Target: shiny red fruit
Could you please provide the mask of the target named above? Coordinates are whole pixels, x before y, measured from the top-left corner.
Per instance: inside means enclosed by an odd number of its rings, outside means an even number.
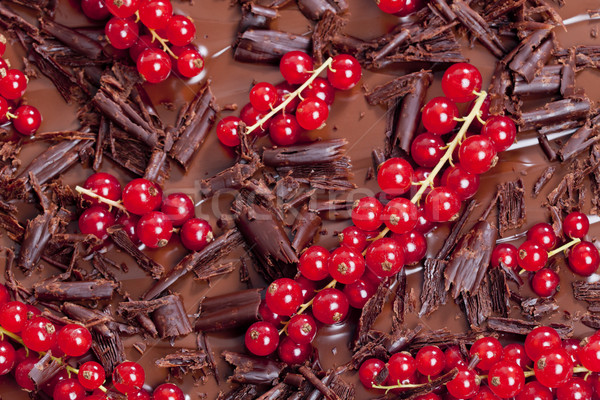
[[[182,225],[180,232],[180,238],[184,247],[191,251],[199,251],[205,248],[214,238],[214,237],[211,225],[206,220],[199,218],[191,218]]]
[[[306,53],[299,51],[292,51],[283,55],[280,62],[280,72],[286,81],[291,84],[302,84],[310,77],[313,70],[313,59]]]
[[[511,145],[515,143],[517,130],[514,122],[511,118],[504,116],[491,116],[486,122],[482,129],[481,134],[492,142],[497,152],[502,152],[508,149]]]
[[[224,146],[231,147],[235,147],[240,144],[240,140],[238,136],[238,129],[239,125],[242,120],[240,118],[233,116],[227,116],[220,120],[217,125],[216,130],[217,136],[219,140]]]
[[[328,288],[317,293],[313,300],[312,310],[314,317],[319,321],[325,324],[333,324],[338,323],[344,320],[348,314],[349,306],[348,300],[345,294],[338,289]]]
[[[461,202],[456,193],[448,188],[443,186],[441,186],[433,189],[426,197],[424,206],[426,218],[432,222],[446,222],[452,220],[460,210]]]
[[[139,220],[136,228],[136,232],[141,242],[148,247],[154,249],[163,247],[167,245],[172,235],[173,230],[173,226],[168,216],[161,212],[157,211],[153,211],[143,215]]]
[[[128,183],[123,190],[122,196],[123,204],[128,212],[138,215],[142,215],[155,210],[159,209],[162,203],[162,189],[155,183],[143,178],[137,178]]]
[[[247,349],[253,354],[260,356],[266,356],[272,353],[276,350],[279,343],[279,334],[277,328],[269,322],[260,321],[251,325],[246,332],[245,337],[245,344]]]
[[[519,366],[512,362],[508,361],[499,361],[490,368],[488,375],[488,380],[489,386],[493,393],[502,398],[511,398],[518,394],[523,388],[525,384],[525,377],[524,372]]]
[[[568,260],[570,269],[577,274],[584,276],[589,276],[597,270],[600,264],[600,255],[598,250],[592,242],[582,241],[571,248],[568,254]]]
[[[378,167],[377,180],[378,184],[383,191],[394,196],[399,196],[407,192],[410,188],[413,181],[414,171],[411,165],[405,159],[399,158],[390,158],[383,163]]]
[[[422,122],[425,128],[430,132],[434,134],[441,135],[451,132],[455,128],[459,114],[456,104],[446,97],[435,97],[428,102],[424,107],[422,111]]]
[[[112,379],[114,387],[120,392],[124,394],[141,389],[145,381],[145,372],[142,366],[135,362],[125,361],[115,367],[112,374]]]
[[[290,316],[293,314],[302,303],[303,298],[301,289],[297,282],[288,278],[281,278],[274,281],[268,286],[266,294],[266,301],[269,308],[276,313],[281,315]]]
[[[481,74],[477,68],[471,64],[467,63],[457,63],[450,66],[443,75],[441,84],[444,94],[452,101],[459,103],[469,102],[477,97],[477,92],[481,92],[482,82],[482,78]]]
[[[318,98],[305,98],[297,107],[295,116],[298,123],[303,129],[310,130],[314,130],[320,128],[325,122],[329,114],[329,107],[325,102]]]
[[[328,277],[329,276],[328,267],[328,262],[330,255],[328,250],[320,246],[313,245],[309,247],[301,256],[299,260],[298,269],[302,276],[314,281],[319,281]]]
[[[178,227],[184,224],[188,219],[194,218],[195,212],[195,207],[191,197],[184,193],[172,193],[165,198],[161,207],[161,212],[167,215],[173,225],[174,226]]]
[[[349,284],[357,281],[363,274],[365,270],[365,259],[360,252],[358,252],[350,248],[342,246],[334,250],[330,255],[328,261],[328,271],[332,278],[343,284]]]
[[[90,234],[95,236],[99,239],[103,241],[109,238],[109,235],[107,229],[115,224],[115,219],[112,213],[102,206],[92,206],[84,211],[79,218],[78,223],[80,232],[87,235]]]
[[[360,65],[356,58],[347,54],[340,54],[333,57],[332,63],[327,71],[327,78],[333,87],[339,90],[347,90],[353,88],[360,81],[362,70]]]
[[[370,271],[379,277],[388,277],[397,273],[404,266],[404,256],[403,251],[399,243],[395,240],[391,238],[382,238],[373,242],[367,249],[366,256],[365,255],[366,264]]]

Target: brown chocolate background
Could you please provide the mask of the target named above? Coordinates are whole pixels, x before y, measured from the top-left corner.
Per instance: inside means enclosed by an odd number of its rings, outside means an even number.
[[[198,31],[196,43],[206,49],[206,78],[212,79],[212,88],[220,105],[235,103],[240,108],[245,104],[253,81],[281,82],[282,78],[275,66],[242,64],[233,61],[231,48],[240,14],[238,6],[232,6],[228,0],[195,0],[193,6],[186,2],[174,1],[175,11],[193,17]],[[386,109],[367,105],[360,85],[349,92],[338,92],[325,129],[309,133],[312,138],[328,138],[345,137],[349,142],[347,150],[353,162],[354,181],[360,188],[352,195],[360,197],[377,191],[376,181],[364,182],[366,171],[371,165],[371,148],[382,145]],[[525,181],[527,211],[527,222],[523,229],[548,219],[548,214],[540,205],[541,201],[560,178],[561,173],[557,174],[536,201],[530,195],[533,184],[548,164],[540,148],[536,145],[503,153],[497,166],[482,177],[482,184],[476,199],[482,204],[473,215],[477,218],[492,196],[499,182],[520,177]],[[200,201],[197,182],[233,164],[233,157],[217,140],[213,133],[198,152],[187,175],[176,165],[172,166],[171,177],[164,187],[165,192],[184,191]],[[77,127],[74,107],[67,105],[46,78],[41,77],[31,81],[25,97],[29,103],[39,108],[44,119],[41,131],[69,130]],[[380,35],[395,26],[397,18],[380,12],[372,0],[350,0],[349,22],[345,29],[347,33],[366,39]],[[322,365],[327,368],[347,362],[351,354],[348,348],[357,316],[356,312],[345,324],[321,328],[314,344],[318,347]],[[154,360],[181,347],[195,348],[195,335],[191,334],[173,343],[151,340],[145,353],[141,355],[131,347],[140,337],[125,338],[129,358],[145,365],[148,384],[154,387],[165,380],[166,371],[153,367]],[[182,294],[188,314],[194,314],[203,296],[228,292],[244,287],[236,271],[209,284],[196,282],[190,277],[177,283],[173,289]],[[172,103],[176,106],[191,98],[199,85],[172,78],[165,82],[148,88],[157,110],[168,123],[174,121],[174,113],[161,103]],[[414,314],[407,316],[406,327],[413,327],[419,322],[432,329],[447,327],[454,331],[463,331],[467,326],[462,311],[452,303],[421,320]],[[129,256],[118,253],[111,246],[110,257],[117,261],[125,261],[129,266],[129,272],[120,276],[127,290],[135,297],[147,289],[152,282]],[[567,26],[568,30],[555,29],[560,44],[565,47],[575,44],[600,44],[600,40],[590,37],[590,30],[600,22],[586,21]],[[292,4],[284,9],[271,27],[300,34],[310,34],[311,25]],[[563,310],[568,310],[572,315],[585,310],[586,304],[573,301],[570,282],[579,279],[572,274],[561,259],[561,290],[556,298]],[[471,49],[467,41],[463,41],[464,53],[484,75],[484,88],[489,82],[496,59],[476,43]],[[205,384],[195,384],[189,376],[178,383],[193,400],[199,398],[198,393],[208,393],[208,399],[214,399],[220,390],[229,390],[229,384],[223,383],[218,387],[213,377],[208,377]],[[223,349],[244,351],[241,331],[207,335],[217,356]],[[75,1],[60,0],[56,20],[70,26],[85,26],[91,23],[74,7]],[[170,269],[186,252],[175,237],[166,248],[147,253]],[[362,83],[371,88],[406,72],[419,69],[421,65],[409,65],[406,69],[390,68],[374,73],[365,71]],[[583,87],[591,100],[600,101],[600,76],[598,72],[586,70],[577,75],[577,86]],[[210,220],[213,225],[219,213],[227,211],[230,198],[222,198],[220,202],[210,200],[197,206],[197,216]],[[570,0],[559,12],[565,19],[599,7],[598,1]],[[0,377],[0,394],[7,399],[24,399],[28,396],[14,385],[10,376]],[[328,234],[318,239],[318,243],[330,248],[336,244],[333,233],[348,225],[349,221],[325,224]],[[65,174],[64,181],[74,185],[82,183],[91,171],[78,165]],[[24,166],[47,145],[36,142],[25,146],[21,154]],[[409,268],[408,288],[419,297],[422,274],[415,268]],[[447,227],[441,227],[429,235],[431,254],[439,247],[447,232]],[[22,50],[15,43],[6,54],[14,66],[21,67]],[[364,391],[354,375],[346,375],[357,387],[357,399],[375,398],[379,393]],[[131,177],[105,160],[102,169],[114,173],[124,185]],[[439,81],[444,66],[435,66],[436,80],[429,91],[428,98],[441,94]],[[386,306],[376,325],[377,329],[390,329],[390,307]],[[43,270],[24,280],[29,285],[41,277],[58,272],[51,267],[45,265]],[[229,366],[219,357],[218,368],[223,382],[230,372]],[[36,214],[34,207],[24,206],[21,218],[22,222]],[[590,330],[575,322],[577,338],[589,334]],[[265,284],[255,272],[251,271],[253,285],[259,287]],[[591,227],[590,238],[600,234],[600,226],[596,224]],[[563,312],[554,313],[553,320],[563,321]],[[4,235],[1,240],[3,245],[14,245]],[[534,136],[523,132],[518,140]],[[523,293],[530,293],[527,284],[523,288]]]

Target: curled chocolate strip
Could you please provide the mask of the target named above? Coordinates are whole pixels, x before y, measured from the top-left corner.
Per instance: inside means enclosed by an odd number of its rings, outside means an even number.
[[[498,230],[502,238],[508,230],[520,228],[525,223],[526,217],[526,208],[525,206],[523,181],[519,179],[515,181],[508,181],[497,186],[498,202]]]
[[[464,27],[470,31],[488,50],[497,57],[502,57],[506,51],[502,43],[484,19],[463,0],[454,0],[450,7]]]
[[[35,296],[38,300],[55,301],[75,301],[98,300],[107,300],[112,298],[117,285],[113,282],[106,280],[64,282],[60,281],[52,280],[38,283],[33,286]]]
[[[42,30],[47,33],[53,36],[60,41],[64,43],[72,49],[92,60],[98,60],[102,55],[102,47],[99,43],[80,33],[75,30],[51,20],[42,18],[40,21]]]
[[[389,292],[388,286],[389,282],[384,280],[379,286],[375,294],[370,298],[362,309],[361,314],[356,331],[356,338],[354,342],[354,350],[356,350],[368,342],[368,332],[373,326],[377,318],[382,310]]]
[[[558,151],[558,156],[563,162],[571,159],[590,148],[591,146],[600,141],[600,116],[596,116],[596,117],[577,130]]]
[[[255,357],[228,351],[224,351],[222,354],[226,361],[235,366],[235,369],[229,381],[240,383],[261,384],[273,385],[278,380],[279,376],[286,365],[263,357]]]
[[[28,375],[35,385],[38,390],[42,389],[42,387],[53,379],[60,371],[64,369],[64,364],[60,360],[55,358],[53,359],[51,358],[52,354],[50,350],[43,356],[40,359],[33,367]]]
[[[527,82],[531,82],[536,74],[546,63],[549,59],[554,45],[553,41],[554,37],[550,30],[538,30],[524,39],[511,54],[512,58],[508,66],[512,71],[522,76]]]
[[[255,156],[249,163],[243,162],[238,162],[232,166],[221,171],[212,177],[204,180],[200,181],[200,194],[206,198],[211,197],[220,191],[225,190],[236,190],[241,188],[244,182],[255,174],[262,166],[262,165],[259,159]]]
[[[259,319],[259,313],[258,309],[261,301],[260,291],[263,289],[249,289],[241,291],[235,292],[213,297],[206,298],[201,302],[199,314],[195,324],[195,329],[204,332],[209,332],[225,330],[249,325],[255,322]]]
[[[590,110],[591,105],[589,99],[585,98],[580,98],[564,99],[548,103],[544,107],[527,112],[523,112],[518,120],[519,127],[521,131],[543,126],[551,123],[560,122],[565,120],[582,119],[586,118]]]
[[[298,7],[305,17],[312,20],[318,20],[328,11],[332,13],[339,14],[345,13],[350,8],[346,0],[298,0]]]
[[[308,211],[308,207],[304,206],[298,215],[292,227],[292,232],[294,236],[292,243],[294,250],[299,254],[312,242],[320,230],[322,219],[315,213]]]
[[[164,272],[164,267],[153,260],[139,249],[131,240],[125,231],[119,226],[109,227],[107,231],[111,238],[117,246],[129,254],[144,271],[151,274],[153,278],[158,279]]]
[[[298,166],[311,165],[317,163],[327,163],[338,159],[343,156],[345,151],[343,147],[348,144],[346,139],[333,139],[329,140],[318,141],[307,144],[303,144],[284,147],[277,147],[266,149],[263,153],[262,159],[264,164],[271,167]]]
[[[370,105],[381,104],[387,104],[396,99],[404,96],[407,94],[415,91],[414,84],[417,79],[422,79],[422,73],[426,71],[420,71],[398,77],[382,85],[376,87],[365,94],[367,101]]]
[[[553,177],[556,170],[556,166],[548,166],[542,173],[536,182],[535,182],[533,190],[533,198],[537,197],[541,191],[552,177]]]
[[[276,9],[256,4],[252,2],[247,3],[242,4],[242,15],[238,27],[238,32],[242,33],[251,28],[254,29],[268,29],[271,21],[280,16]]]
[[[318,21],[313,30],[312,38],[313,56],[314,59],[317,64],[322,64],[323,61],[326,55],[332,52],[332,42],[334,38],[341,29],[345,23],[345,20],[338,16],[334,11],[326,10],[322,15],[320,21]]]
[[[310,52],[310,39],[302,36],[294,35],[290,33],[271,30],[259,30],[249,29],[242,34],[235,47],[234,58],[236,61],[258,63],[277,64],[282,56],[286,53],[292,51],[302,51],[308,53]]]
[[[152,314],[151,317],[156,327],[160,338],[172,338],[186,335],[192,332],[192,328],[189,321],[187,314],[180,296],[176,295],[168,295],[159,299],[164,301],[164,305],[159,306]]]
[[[397,124],[395,128],[393,136],[389,139],[393,146],[397,141],[399,148],[410,155],[410,147],[420,123],[420,111],[423,106],[428,89],[433,80],[433,76],[430,71],[419,71],[415,77],[414,85],[411,90],[402,100],[399,105],[399,115]]]
[[[533,78],[529,83],[523,78],[520,75],[515,77],[513,93],[515,95],[526,97],[531,96],[549,96],[558,94],[561,89],[563,80],[562,77],[564,66],[556,65],[550,65],[541,69],[540,73]]]

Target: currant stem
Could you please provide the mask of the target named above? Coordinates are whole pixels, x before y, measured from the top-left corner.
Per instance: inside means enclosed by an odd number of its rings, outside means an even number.
[[[163,38],[159,35],[157,34],[155,29],[152,29],[148,28],[149,31],[152,37],[152,42],[157,41],[160,43],[164,51],[168,54],[175,59],[178,59],[178,55],[177,57],[168,46],[168,40]],[[135,12],[136,19],[136,23],[140,21],[140,18],[139,11]]]
[[[301,305],[294,315],[301,315],[305,311],[312,305],[314,301],[314,297],[309,301]],[[334,288],[336,286],[337,282],[334,278],[331,282],[321,289],[319,291],[330,288]],[[287,331],[287,326],[288,326],[291,319],[290,317],[290,320],[289,320],[285,322],[283,327],[279,332],[280,335],[285,332]]]
[[[300,93],[311,84],[318,75],[324,70],[331,65],[333,60],[330,56],[320,67],[316,69],[308,79],[297,89],[293,92],[288,95],[283,102],[273,109],[267,114],[262,118],[254,124],[246,129],[245,134],[249,134],[260,127],[273,116],[283,109],[296,97],[300,96]]]
[[[547,253],[549,258],[559,253],[564,251],[578,243],[582,241],[580,240],[582,239],[576,238],[569,242],[558,248]]]
[[[103,203],[109,205],[109,211],[114,207],[118,208],[124,211],[125,212],[127,212],[126,208],[119,202],[108,199],[99,195],[88,189],[78,186],[76,186],[75,189],[78,193],[87,195],[88,196],[96,199]]]
[[[10,338],[14,341],[18,343],[25,348],[28,353],[29,349],[25,345],[21,337],[7,330],[0,326],[0,338],[3,339],[5,335]],[[64,360],[60,358],[50,355],[50,358],[54,361],[65,366],[65,370],[71,373],[78,374],[79,370],[75,368],[64,362]],[[107,392],[107,389],[102,385],[97,388],[104,392]],[[39,356],[43,356],[47,354],[47,352],[38,352]]]

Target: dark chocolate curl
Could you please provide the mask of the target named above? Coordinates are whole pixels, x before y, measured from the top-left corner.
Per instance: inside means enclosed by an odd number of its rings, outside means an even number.
[[[267,149],[263,152],[262,160],[265,165],[276,168],[281,167],[303,166],[310,165],[317,163],[326,163],[334,161],[342,157],[345,151],[344,146],[348,143],[346,139],[334,139],[330,140],[317,141],[307,144],[303,144],[284,147],[275,147]]]
[[[456,14],[457,19],[461,22],[463,26],[471,32],[473,36],[477,38],[492,54],[499,58],[503,56],[506,50],[500,40],[484,19],[463,0],[454,0],[451,6],[452,11]]]
[[[286,366],[286,364],[276,362],[264,357],[255,357],[228,351],[224,351],[222,354],[226,361],[236,367],[229,380],[236,383],[264,384],[273,385],[278,379],[282,371]]]
[[[102,55],[102,47],[99,43],[80,33],[75,30],[51,20],[42,17],[40,20],[42,30],[47,33],[53,36],[73,50],[90,59],[95,60],[99,59]]]
[[[298,0],[298,7],[307,19],[318,20],[328,11],[337,14],[341,14],[346,12],[349,8],[348,3],[344,0]]]
[[[527,82],[531,82],[536,74],[545,64],[551,55],[553,47],[553,37],[550,30],[538,30],[524,39],[511,54],[512,58],[508,66],[512,71],[522,76]]]
[[[151,317],[157,329],[160,338],[165,339],[163,338],[184,336],[192,332],[192,328],[189,321],[188,317],[180,296],[176,295],[169,295],[160,299],[167,303],[159,307],[153,312]]]
[[[424,104],[427,91],[433,80],[433,76],[430,71],[420,71],[416,77],[412,89],[402,100],[399,105],[399,116],[397,124],[395,128],[394,134],[390,139],[391,143],[398,143],[398,146],[409,155],[411,145],[420,123],[420,111]]]
[[[515,77],[513,93],[515,95],[526,97],[531,96],[549,96],[558,94],[561,89],[561,74],[565,66],[555,65],[543,67],[539,74],[535,76],[531,82],[528,82],[520,76]]]
[[[582,119],[586,118],[590,110],[591,104],[588,98],[578,98],[564,99],[548,103],[544,107],[527,112],[523,112],[518,120],[518,123],[521,131],[544,126],[549,124],[566,120]]]
[[[30,379],[34,382],[36,388],[39,390],[43,388],[44,384],[49,383],[56,375],[58,373],[66,367],[60,360],[56,358],[51,358],[52,354],[50,350],[36,363],[28,375]]]
[[[98,300],[106,300],[111,299],[117,286],[115,283],[107,280],[96,280],[92,281],[76,281],[72,282],[52,281],[41,282],[34,285],[34,295],[38,300],[49,301],[75,301]]]
[[[247,326],[259,320],[259,306],[261,302],[261,298],[260,293],[262,289],[247,289],[249,290],[240,291],[214,297],[206,298],[201,302],[199,314],[195,324],[195,329],[199,331],[208,332],[227,330],[240,327]]]
[[[422,78],[422,72],[415,72],[410,74],[404,75],[394,79],[369,91],[365,95],[367,101],[370,105],[381,104],[392,104],[393,101],[406,95],[414,91],[413,84],[414,86],[415,81]]]
[[[302,51],[310,54],[311,43],[309,38],[302,36],[298,36],[290,33],[271,30],[259,30],[249,29],[242,34],[237,43],[234,54],[234,59],[243,62],[257,63],[278,64],[283,55],[291,51]]]
[[[571,159],[590,148],[591,146],[600,141],[600,117],[596,117],[592,121],[588,121],[585,125],[577,130],[558,151],[558,156],[563,162]]]
[[[292,243],[292,246],[296,251],[299,255],[313,240],[320,230],[322,221],[318,214],[308,211],[308,207],[304,206],[298,215],[292,227],[292,232],[294,236]]]
[[[17,264],[24,272],[29,273],[34,269],[40,260],[45,248],[53,233],[57,232],[58,226],[55,216],[55,208],[52,212],[47,211],[28,221],[26,226],[20,251],[17,260]]]
[[[143,270],[152,275],[153,278],[158,279],[164,272],[164,267],[157,263],[144,253],[138,249],[138,248],[131,240],[125,231],[119,226],[109,227],[107,231],[111,238],[117,246],[126,252],[132,257],[134,258],[137,263]]]

